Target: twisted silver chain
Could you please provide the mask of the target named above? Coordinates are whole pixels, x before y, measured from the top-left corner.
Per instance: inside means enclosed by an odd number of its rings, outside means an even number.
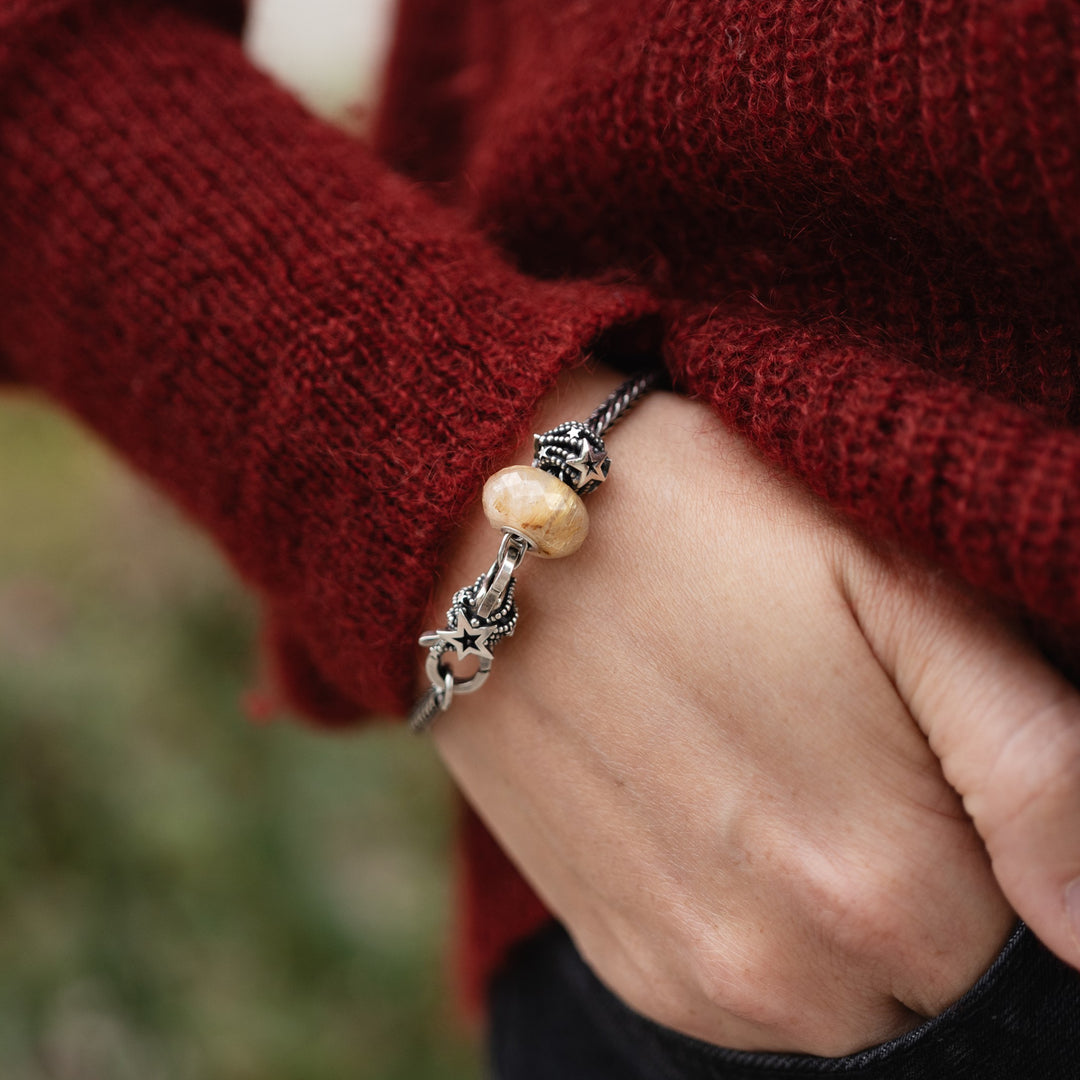
[[[651,371],[638,376],[622,384],[593,412],[585,423],[594,434],[601,437],[612,427],[649,391],[655,388],[661,379],[661,371]]]
[[[410,729],[416,734],[424,732],[431,724],[442,709],[443,695],[434,687],[424,693],[415,704],[409,718]],[[453,683],[453,676],[447,673],[449,677],[445,679],[443,694],[447,686],[452,689]]]

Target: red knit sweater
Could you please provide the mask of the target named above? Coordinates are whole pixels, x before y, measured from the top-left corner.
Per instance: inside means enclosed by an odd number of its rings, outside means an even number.
[[[483,480],[527,434],[535,406],[561,370],[598,351],[611,360],[651,342],[683,390],[703,398],[774,460],[874,532],[896,538],[1019,608],[1068,667],[1080,621],[1080,518],[1072,504],[1080,462],[1076,297],[1080,280],[1080,4],[1056,0],[406,0],[373,148],[315,121],[245,61],[234,35],[239,13],[228,3],[131,0],[0,0],[0,374],[39,386],[93,426],[212,532],[262,598],[283,684],[302,711],[332,723],[405,708],[415,689],[416,641],[444,548]],[[482,975],[544,912],[474,821],[467,830],[471,972]]]

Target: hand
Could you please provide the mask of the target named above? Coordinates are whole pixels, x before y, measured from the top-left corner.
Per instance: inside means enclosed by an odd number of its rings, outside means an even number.
[[[478,694],[459,698],[432,730],[440,753],[463,790],[606,983],[635,1009],[676,1029],[725,1046],[837,1055],[882,1041],[937,1013],[969,988],[1000,948],[1015,918],[996,882],[984,847],[956,791],[963,791],[1017,904],[1064,866],[1048,833],[1033,853],[1052,865],[1030,880],[1017,871],[1026,818],[1008,818],[1010,801],[1032,812],[1061,752],[1080,712],[1073,692],[988,610],[931,570],[877,553],[797,484],[770,468],[701,406],[669,395],[653,395],[609,439],[613,476],[587,502],[593,530],[579,554],[560,561],[528,560],[519,574],[517,634],[499,645],[492,677]],[[431,617],[440,622],[451,590],[489,565],[498,537],[476,511]],[[618,379],[599,374],[574,378],[553,398],[537,430],[590,413]],[[1058,811],[1069,800],[1062,786],[1052,783]]]

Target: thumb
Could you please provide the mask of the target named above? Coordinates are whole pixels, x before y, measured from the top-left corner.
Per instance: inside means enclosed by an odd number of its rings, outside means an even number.
[[[1045,945],[1066,962],[1080,969],[1080,694],[1015,631],[982,602],[934,571],[885,564],[848,582],[853,608],[871,645],[939,759],[946,779],[957,790],[989,853],[996,878],[1007,899]]]

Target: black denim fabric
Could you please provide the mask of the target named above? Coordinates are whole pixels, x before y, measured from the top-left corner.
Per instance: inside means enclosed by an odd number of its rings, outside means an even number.
[[[1021,924],[988,972],[971,991],[944,1013],[894,1041],[842,1058],[737,1052],[707,1044],[662,1027],[632,1011],[603,986],[584,963],[564,930],[554,925],[518,947],[492,987],[490,1053],[494,1080],[798,1080],[839,1074],[860,1080],[1080,1080],[1080,974],[1057,960]]]

